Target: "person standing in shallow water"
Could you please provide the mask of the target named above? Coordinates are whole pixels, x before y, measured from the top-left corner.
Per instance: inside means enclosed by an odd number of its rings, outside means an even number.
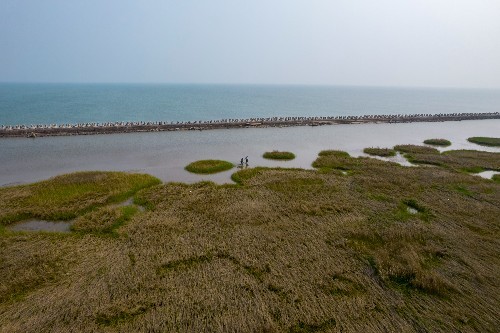
[[[244,158],[241,158],[240,164],[243,166],[244,160]]]
[[[245,157],[245,163],[247,167],[248,165],[248,161],[249,163],[248,156]],[[243,162],[243,159],[242,160]]]

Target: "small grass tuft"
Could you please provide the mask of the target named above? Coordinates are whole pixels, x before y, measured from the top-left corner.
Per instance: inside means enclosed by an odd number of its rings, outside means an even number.
[[[385,157],[389,157],[394,156],[396,155],[396,151],[392,149],[388,148],[371,147],[363,149],[363,152],[370,155]]]
[[[446,139],[438,138],[440,139],[427,139],[422,142],[425,144],[439,146],[450,146],[452,142]]]
[[[263,158],[269,159],[282,160],[291,160],[295,158],[295,154],[291,153],[293,152],[279,151],[275,151],[277,150],[270,152],[266,152],[263,154]]]
[[[489,146],[493,146],[497,147],[500,146],[500,138],[486,137],[471,137],[467,139],[470,142],[480,145]]]
[[[211,174],[220,172],[232,169],[235,166],[231,163],[226,161],[220,160],[200,160],[191,163],[185,167],[186,170],[193,173],[202,174]]]

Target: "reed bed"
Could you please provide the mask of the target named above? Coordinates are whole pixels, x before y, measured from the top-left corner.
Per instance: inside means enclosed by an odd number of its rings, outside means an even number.
[[[16,233],[4,230],[0,238],[0,332],[57,332],[70,331],[93,332],[383,332],[478,332],[495,331],[499,326],[500,263],[499,246],[500,184],[446,168],[410,168],[370,158],[353,158],[344,153],[329,151],[314,161],[319,170],[267,168],[244,169],[234,174],[239,184],[219,186],[209,182],[193,184],[170,183],[147,188],[136,194],[135,201],[149,208],[144,212],[136,212],[128,222],[116,228],[116,237],[103,237],[98,233]],[[5,207],[16,206],[16,200],[5,202],[9,192],[17,193],[18,189],[6,189],[0,203]],[[453,157],[469,165],[468,154],[458,153]],[[346,175],[335,172],[340,167],[351,171]],[[406,207],[413,207],[418,213],[409,215]],[[87,217],[92,226],[100,220]]]

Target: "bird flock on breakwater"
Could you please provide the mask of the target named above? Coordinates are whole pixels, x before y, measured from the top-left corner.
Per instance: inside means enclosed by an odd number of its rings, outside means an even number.
[[[409,121],[418,121],[418,119],[433,119],[438,120],[441,118],[471,118],[475,119],[494,118],[500,117],[500,112],[491,112],[489,113],[458,113],[436,114],[398,114],[376,115],[348,116],[329,116],[307,117],[275,117],[243,118],[245,119],[232,118],[213,120],[187,121],[154,121],[144,122],[146,121],[126,122],[121,121],[113,122],[93,122],[70,124],[34,124],[28,125],[24,124],[16,125],[0,125],[0,130],[6,131],[15,130],[59,129],[98,128],[130,127],[153,126],[196,125],[233,124],[278,123],[308,122],[335,121],[348,121],[352,122],[361,121],[373,121],[382,120],[388,122],[392,120]]]
[[[114,122],[106,122],[100,123],[96,122],[72,124],[11,125],[0,125],[0,137],[23,137],[33,138],[41,136],[52,136],[83,135],[140,132],[189,130],[204,130],[228,128],[308,126],[315,126],[337,124],[373,123],[429,122],[491,119],[500,119],[500,112],[491,112],[489,113],[459,113],[437,114],[410,114],[347,116],[294,117],[283,117],[249,118],[240,119],[236,118],[231,118],[215,120],[193,121],[174,121],[168,122],[164,121]]]

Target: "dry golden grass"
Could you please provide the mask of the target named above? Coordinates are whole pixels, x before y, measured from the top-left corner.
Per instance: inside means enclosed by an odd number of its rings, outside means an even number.
[[[442,168],[409,168],[369,158],[354,158],[338,153],[327,153],[317,159],[319,171],[259,168],[239,171],[235,176],[240,185],[217,185],[207,182],[190,185],[173,183],[153,187],[137,193],[136,201],[150,208],[145,212],[136,213],[130,221],[116,230],[118,237],[105,237],[92,233],[51,234],[2,232],[0,239],[0,332],[359,332],[493,332],[500,326],[500,261],[499,248],[500,183]],[[335,172],[336,167],[351,171],[346,176]],[[407,207],[416,208],[417,214],[409,214]]]

